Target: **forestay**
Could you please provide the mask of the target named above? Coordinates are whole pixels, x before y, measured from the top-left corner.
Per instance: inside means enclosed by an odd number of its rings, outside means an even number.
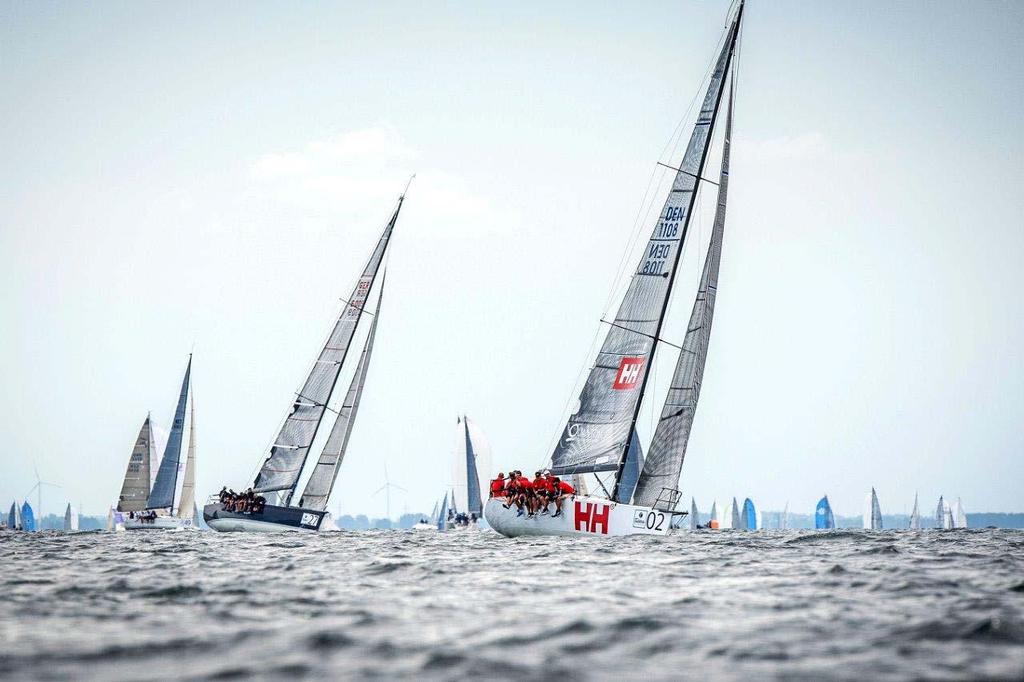
[[[192,358],[190,354],[176,408],[172,427],[153,487],[146,506],[150,509],[173,508],[177,490],[186,410],[189,391],[190,374]]]
[[[714,313],[724,231],[728,186],[731,137],[733,118],[733,94],[731,91],[728,109],[716,211],[711,238],[704,264],[700,282],[670,386],[652,441],[649,453],[634,496],[634,505],[654,506],[662,495],[663,489],[675,489],[678,483],[699,398],[708,349]]]
[[[399,200],[393,215],[384,230],[339,318],[294,401],[253,485],[257,492],[287,491],[283,500],[285,506],[289,505],[306,459],[322,420],[362,314],[366,302],[387,248],[404,199],[404,194]]]
[[[327,441],[300,498],[299,507],[321,511],[325,510],[340,469],[354,425],[370,362],[383,296],[384,280],[383,278],[375,309],[373,320],[354,374]]]
[[[154,441],[151,423],[151,418],[148,414],[138,434],[130,457],[117,505],[117,511],[128,512],[140,511],[145,510],[150,493],[152,470],[152,460],[154,448]]]
[[[732,24],[716,63],[699,115],[681,164],[657,222],[585,383],[576,406],[565,427],[552,455],[552,471],[558,475],[618,470],[623,463],[635,424],[655,343],[660,332],[670,291],[685,239],[696,194],[697,179],[702,174],[723,89],[723,82],[731,60],[742,10],[742,6]]]

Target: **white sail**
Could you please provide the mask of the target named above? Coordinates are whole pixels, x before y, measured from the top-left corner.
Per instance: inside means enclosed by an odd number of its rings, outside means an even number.
[[[943,496],[941,494],[936,507],[935,524],[937,528],[945,528],[946,506]]]
[[[915,530],[921,530],[921,522],[919,510],[918,497],[916,492],[914,502],[909,524],[910,529]]]
[[[881,512],[876,491],[873,487],[871,491],[867,496],[863,520],[863,528],[877,530],[882,529],[882,523]]]
[[[67,506],[64,517],[64,532],[77,532],[79,529],[79,515],[78,510],[72,507],[69,502]]]
[[[699,522],[699,514],[697,506],[694,498],[691,498],[691,506],[689,523],[689,527],[692,531],[698,528]]]
[[[178,504],[177,517],[185,519],[193,519],[195,514],[195,499],[194,495],[195,481],[196,453],[195,408],[193,395],[190,413],[190,423],[188,447],[182,486]]]
[[[787,501],[784,509],[780,525],[781,530],[788,530],[788,501]]]
[[[968,526],[966,514],[960,498],[958,497],[952,516],[955,529],[956,528],[967,528]]]

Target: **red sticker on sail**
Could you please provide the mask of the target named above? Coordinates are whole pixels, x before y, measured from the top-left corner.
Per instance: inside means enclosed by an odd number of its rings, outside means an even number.
[[[640,379],[641,373],[645,360],[643,357],[623,357],[620,363],[612,388],[616,390],[622,390],[635,388]]]

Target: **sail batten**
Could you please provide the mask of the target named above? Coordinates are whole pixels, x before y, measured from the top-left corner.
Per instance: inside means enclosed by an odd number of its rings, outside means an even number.
[[[311,447],[321,424],[360,320],[366,303],[387,249],[404,200],[404,194],[399,199],[393,215],[385,227],[353,291],[297,396],[252,486],[257,492],[288,491],[283,500],[285,507],[290,504]]]
[[[698,178],[702,176],[726,76],[734,51],[742,10],[742,5],[729,29],[729,33],[716,62],[700,112],[681,163],[645,249],[581,392],[577,406],[568,420],[552,455],[552,471],[558,475],[621,470],[625,464],[646,386],[650,366],[664,319],[679,260],[686,237],[696,195]],[[612,498],[617,498],[620,475],[617,475]],[[629,329],[621,329],[623,321],[633,326]]]
[[[700,282],[670,386],[652,441],[648,457],[634,496],[634,503],[653,507],[665,489],[674,489],[678,485],[702,384],[714,314],[726,214],[733,115],[733,93],[730,92],[717,203],[712,233],[703,268]]]
[[[181,455],[184,430],[186,409],[189,393],[192,358],[190,354],[183,380],[171,430],[153,487],[146,505],[148,509],[174,509],[176,495],[179,491],[179,473],[181,469]]]
[[[330,495],[336,482],[354,425],[360,401],[368,372],[383,296],[384,281],[382,279],[381,287],[371,325],[353,377],[327,441],[300,498],[299,507],[322,511],[326,509]]]

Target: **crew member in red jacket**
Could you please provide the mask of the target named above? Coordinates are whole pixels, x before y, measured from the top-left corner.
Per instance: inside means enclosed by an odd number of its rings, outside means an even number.
[[[575,495],[576,491],[574,487],[568,483],[563,481],[558,477],[554,477],[553,482],[556,493],[555,497],[556,511],[552,518],[557,517],[562,514],[562,505],[564,497],[570,495]]]
[[[503,472],[499,472],[494,480],[491,481],[490,486],[490,497],[505,497],[505,480]]]

